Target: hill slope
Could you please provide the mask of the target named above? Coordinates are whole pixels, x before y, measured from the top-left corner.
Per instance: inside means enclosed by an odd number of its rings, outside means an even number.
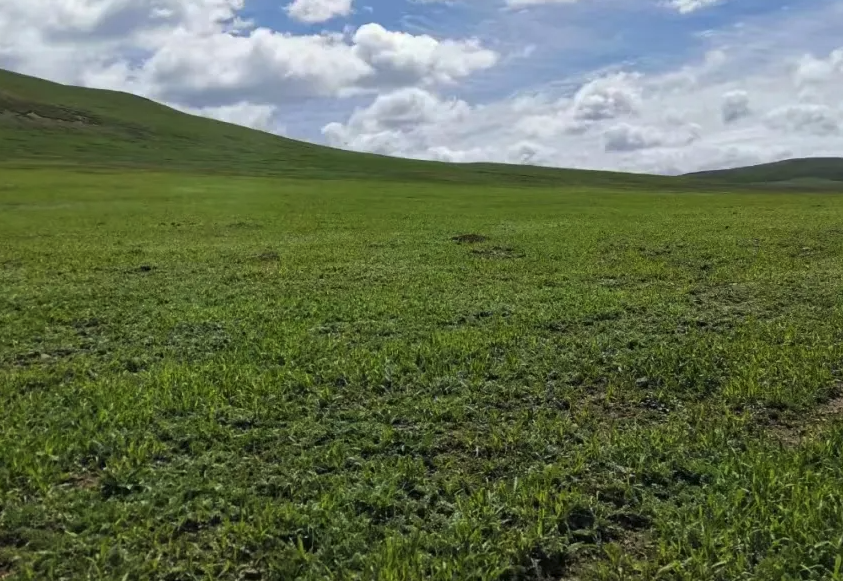
[[[326,179],[361,178],[406,181],[427,180],[466,183],[493,184],[692,188],[731,185],[779,185],[813,189],[839,186],[843,181],[843,159],[799,159],[750,167],[695,173],[677,177],[485,163],[461,164],[421,161],[345,151],[285,138],[276,135],[185,113],[132,94],[64,85],[0,69],[0,160],[7,162],[33,161],[81,164],[87,166],[113,166]]]
[[[808,186],[833,185],[841,185],[836,182],[843,182],[843,158],[808,158],[806,159],[793,159],[771,163],[739,168],[693,173],[687,176],[714,181],[720,181],[738,184],[772,184],[802,186]]]
[[[491,183],[594,185],[636,185],[641,186],[678,185],[676,179],[658,176],[492,164],[454,164],[418,161],[345,151],[287,139],[271,134],[184,113],[140,97],[124,93],[67,86],[7,71],[0,71],[0,160],[49,160],[94,165],[117,165],[258,175],[276,175],[306,178],[337,179],[359,178],[397,180],[432,180],[468,183]]]

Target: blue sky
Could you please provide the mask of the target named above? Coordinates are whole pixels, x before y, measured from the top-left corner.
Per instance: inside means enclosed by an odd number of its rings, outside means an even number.
[[[0,5],[0,66],[65,82],[134,92],[192,112],[320,143],[403,156],[464,161],[483,160],[672,173],[807,155],[843,155],[843,104],[837,89],[843,81],[843,0],[827,0],[227,0],[7,0]]]

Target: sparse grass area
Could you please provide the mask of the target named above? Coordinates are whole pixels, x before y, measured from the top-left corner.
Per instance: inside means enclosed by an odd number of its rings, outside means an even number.
[[[843,199],[834,195],[687,193],[347,181],[322,182],[162,173],[0,169],[0,579],[683,579],[843,579],[843,428],[838,411],[843,347]]]

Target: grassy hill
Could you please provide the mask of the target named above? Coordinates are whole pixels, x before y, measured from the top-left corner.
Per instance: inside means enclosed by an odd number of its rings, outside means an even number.
[[[734,184],[773,184],[786,187],[801,188],[819,188],[831,186],[840,187],[843,182],[843,158],[808,158],[804,159],[793,159],[770,163],[738,168],[703,172],[697,172],[687,175],[696,178],[700,178],[713,182],[722,182]]]
[[[431,180],[464,183],[555,185],[636,185],[648,187],[676,184],[678,180],[660,176],[494,164],[456,164],[411,160],[345,151],[293,140],[227,123],[187,114],[137,96],[118,92],[67,86],[15,73],[0,70],[0,158],[7,160],[58,160],[86,165],[114,165],[303,178],[340,179]]]
[[[838,186],[843,180],[843,159],[798,159],[750,167],[694,173],[679,177],[485,163],[458,164],[404,159],[346,151],[289,139],[268,133],[189,114],[132,94],[64,85],[0,69],[0,160],[74,163],[89,166],[116,166],[303,178],[336,179],[353,178],[408,181],[428,180],[464,183],[696,188],[713,186],[773,184],[795,188],[816,189]]]

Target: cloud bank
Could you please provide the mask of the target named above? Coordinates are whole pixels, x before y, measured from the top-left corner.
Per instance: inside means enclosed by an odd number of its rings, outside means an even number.
[[[668,173],[728,167],[800,156],[843,155],[843,49],[833,31],[843,29],[843,2],[821,2],[787,8],[772,5],[764,14],[735,12],[738,0],[658,0],[634,6],[659,31],[682,40],[682,45],[651,48],[632,60],[619,52],[632,28],[607,18],[612,14],[632,14],[629,0],[501,0],[496,4],[469,1],[400,0],[363,5],[347,0],[293,0],[281,5],[258,0],[11,0],[0,4],[0,67],[74,84],[134,92],[191,112],[268,131],[293,134],[337,147],[417,158],[456,161],[488,161]],[[617,35],[586,39],[573,34],[553,38],[537,33],[556,26],[562,36],[566,17],[598,26],[615,26]],[[439,22],[478,9],[475,20]],[[504,39],[492,33],[505,24],[516,32]],[[717,27],[703,26],[717,16]]]

